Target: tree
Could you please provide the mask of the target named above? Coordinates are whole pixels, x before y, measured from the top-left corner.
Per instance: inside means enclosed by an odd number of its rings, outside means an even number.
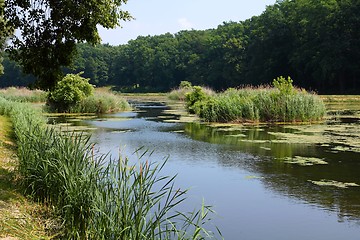
[[[52,89],[55,85],[62,77],[61,67],[70,65],[75,52],[76,52],[76,42],[87,42],[92,44],[96,44],[100,42],[97,26],[100,25],[106,28],[113,28],[120,25],[120,20],[129,20],[132,18],[128,12],[120,9],[121,6],[127,2],[127,0],[104,0],[100,1],[94,0],[81,1],[67,0],[7,0],[5,4],[5,18],[13,28],[19,30],[21,36],[12,36],[12,46],[9,48],[10,56],[17,61],[22,66],[25,73],[30,73],[36,76],[38,86],[44,89]]]
[[[0,0],[0,75],[3,74],[3,64],[2,66],[3,57],[2,55],[4,51],[3,51],[5,46],[5,42],[8,37],[11,33],[12,32],[11,29],[7,23],[7,22],[4,17],[4,0]]]

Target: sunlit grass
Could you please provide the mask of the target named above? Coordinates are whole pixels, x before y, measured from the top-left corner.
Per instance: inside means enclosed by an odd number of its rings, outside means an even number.
[[[0,89],[0,96],[5,98],[9,100],[20,102],[33,102],[35,103],[46,102],[47,93],[41,90],[31,90],[26,88],[10,87],[5,89]]]

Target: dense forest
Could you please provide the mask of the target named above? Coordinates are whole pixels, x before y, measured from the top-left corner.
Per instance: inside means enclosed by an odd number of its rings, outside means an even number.
[[[177,86],[181,81],[188,80],[194,85],[206,85],[218,90],[244,85],[256,85],[269,83],[278,76],[291,76],[296,86],[324,93],[360,93],[360,0],[284,0],[267,7],[262,14],[240,22],[224,22],[215,29],[181,31],[175,34],[168,33],[156,36],[141,36],[120,46],[77,44],[78,54],[71,67],[64,68],[64,73],[73,73],[84,72],[82,76],[89,78],[91,83],[97,86],[111,85],[120,90],[137,92],[167,91]],[[0,87],[28,85],[34,81],[34,77],[21,75],[20,67],[5,56],[3,64],[5,71],[0,78]]]

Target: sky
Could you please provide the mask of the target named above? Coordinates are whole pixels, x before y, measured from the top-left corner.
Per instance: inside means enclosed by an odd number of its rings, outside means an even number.
[[[274,4],[277,0],[185,0],[128,0],[128,3],[122,6],[121,8],[128,11],[136,19],[129,22],[121,22],[122,27],[109,30],[99,27],[99,32],[102,39],[102,43],[108,43],[112,45],[126,44],[130,39],[135,39],[139,36],[158,35],[166,33],[176,33],[182,30],[192,30],[190,29],[201,30],[215,28],[224,22],[234,21],[236,22],[248,19],[253,16],[259,15],[265,10],[266,6]]]

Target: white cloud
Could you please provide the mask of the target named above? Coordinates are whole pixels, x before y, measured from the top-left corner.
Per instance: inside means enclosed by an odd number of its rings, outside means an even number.
[[[178,23],[181,29],[186,30],[192,29],[193,28],[193,24],[186,18],[181,18],[177,20]]]

